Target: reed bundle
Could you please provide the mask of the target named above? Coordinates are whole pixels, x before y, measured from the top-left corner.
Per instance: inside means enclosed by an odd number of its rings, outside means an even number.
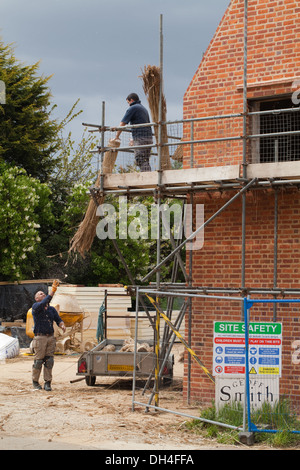
[[[99,217],[96,213],[98,205],[101,205],[104,201],[104,196],[99,196],[96,201],[92,197],[90,200],[84,217],[70,243],[69,253],[73,252],[77,252],[84,258],[86,254],[90,249],[96,234],[96,228],[99,221]],[[117,147],[120,147],[120,142],[114,141],[110,141],[108,145],[110,147],[114,147],[115,149],[109,150],[104,154],[102,170],[104,174],[112,173],[118,153]],[[101,172],[99,172],[95,184],[95,188],[100,188],[100,182]]]
[[[148,65],[143,68],[141,77],[143,84],[143,89],[148,102],[152,120],[155,124],[159,122],[159,113],[160,91],[160,67]],[[169,152],[169,147],[161,147],[161,169],[164,170],[171,169],[171,164]],[[162,100],[162,122],[166,122],[167,112],[166,100],[163,93]],[[168,143],[167,131],[167,127],[164,123],[161,129],[161,143]],[[154,131],[157,144],[159,144],[158,127],[159,126],[155,126]]]
[[[178,145],[173,155],[172,156],[173,160],[175,160],[181,162],[183,161],[183,147],[182,145]]]

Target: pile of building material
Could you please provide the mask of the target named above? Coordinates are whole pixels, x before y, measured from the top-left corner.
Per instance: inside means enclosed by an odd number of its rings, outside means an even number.
[[[122,348],[121,347],[120,352],[134,352],[135,348],[135,343],[134,339],[130,338],[125,340],[124,341]],[[153,347],[149,345],[149,344],[145,342],[141,344],[137,342],[137,352],[153,352]]]
[[[150,325],[149,320],[146,314],[146,312],[140,311],[138,316],[137,335],[139,341],[144,342],[153,340],[153,329]],[[134,337],[135,333],[135,329],[136,315],[134,312],[131,312],[130,317],[130,325],[131,337]],[[177,318],[180,312],[179,310],[173,310],[172,315],[171,322],[176,326]],[[185,319],[183,319],[179,328],[179,332],[184,338],[185,334]],[[161,318],[160,325],[160,336],[162,339],[163,335],[165,326],[165,321]]]
[[[92,346],[93,337],[96,338],[96,333],[98,321],[99,310],[104,300],[105,293],[107,293],[106,303],[107,305],[107,313],[106,311],[107,321],[106,330],[107,338],[114,338],[123,339],[130,338],[131,334],[130,325],[130,318],[131,298],[127,293],[126,289],[121,285],[101,285],[93,287],[78,286],[76,285],[61,284],[58,288],[53,300],[53,304],[56,304],[59,299],[58,294],[72,295],[84,313],[83,326],[83,331],[89,330],[92,334],[89,340]],[[86,350],[84,343],[82,350]],[[86,345],[90,350],[90,345]]]
[[[122,347],[117,351],[119,352],[134,352],[135,348],[135,342],[133,338],[129,338],[124,340]],[[153,352],[154,348],[147,343],[146,342],[141,344],[137,342],[137,352]],[[117,347],[113,344],[108,344],[101,350],[104,351],[111,352],[115,352]]]

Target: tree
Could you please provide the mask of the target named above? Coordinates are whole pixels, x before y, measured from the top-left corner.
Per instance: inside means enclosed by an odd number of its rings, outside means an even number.
[[[95,145],[95,136],[86,137],[85,132],[76,148],[70,132],[66,135],[67,125],[82,112],[76,109],[79,99],[61,122],[52,119],[51,114],[55,106],[50,103],[51,95],[48,85],[49,78],[38,77],[38,63],[31,66],[22,65],[16,60],[12,46],[6,46],[0,41],[0,83],[5,84],[5,97],[1,93],[0,100],[0,181],[1,197],[0,221],[2,225],[0,259],[0,272],[2,279],[11,280],[40,277],[54,277],[56,273],[63,274],[65,260],[61,256],[61,252],[67,252],[70,233],[65,217],[70,198],[78,183],[85,182],[92,176],[92,151]],[[57,253],[59,254],[59,263],[53,262]],[[43,218],[46,209],[49,213]],[[74,224],[74,217],[70,224]]]
[[[62,181],[66,188],[71,188],[81,183],[85,184],[89,180],[93,179],[95,171],[92,164],[92,154],[97,144],[95,136],[91,134],[86,138],[86,129],[84,130],[80,141],[76,144],[72,136],[71,132],[68,132],[67,137],[62,136],[64,131],[65,131],[68,124],[80,114],[81,114],[82,110],[77,111],[76,108],[79,102],[79,98],[74,104],[64,119],[60,122],[60,133],[61,135],[59,148],[55,157],[56,165],[51,175],[50,184],[55,185]]]
[[[81,283],[89,283],[91,278],[90,266],[88,260],[79,259],[66,265],[68,259],[69,241],[73,234],[75,228],[81,221],[90,197],[88,190],[92,184],[94,175],[91,152],[95,145],[94,136],[87,137],[84,132],[81,140],[76,146],[69,132],[66,138],[61,138],[61,148],[56,156],[57,164],[53,172],[50,176],[47,184],[51,191],[50,197],[54,223],[44,223],[40,228],[40,234],[41,242],[28,257],[27,268],[28,276],[38,278],[49,278],[56,277],[61,279],[68,278],[68,282]],[[71,110],[73,114],[75,104]]]
[[[27,268],[27,262],[29,254],[35,250],[37,245],[40,241],[39,231],[40,225],[47,221],[48,224],[54,221],[49,200],[50,191],[46,184],[40,183],[38,180],[28,176],[25,170],[17,167],[11,167],[6,164],[2,164],[0,168],[0,223],[1,227],[0,238],[1,242],[0,267],[0,272],[2,279],[9,280],[19,280],[23,278]]]
[[[39,77],[37,74],[39,63],[29,66],[18,63],[11,45],[5,45],[0,39],[0,79],[5,85],[6,95],[5,104],[0,105],[0,160],[7,162],[11,165],[24,168],[28,174],[45,182],[57,163],[53,156],[61,144],[59,137],[60,124],[50,117],[53,107],[49,109],[51,102],[51,94],[47,84],[50,77]]]

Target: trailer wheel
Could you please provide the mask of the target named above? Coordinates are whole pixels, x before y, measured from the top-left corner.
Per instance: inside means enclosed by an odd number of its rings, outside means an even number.
[[[96,376],[86,376],[85,379],[87,385],[90,386],[94,386],[96,381]]]

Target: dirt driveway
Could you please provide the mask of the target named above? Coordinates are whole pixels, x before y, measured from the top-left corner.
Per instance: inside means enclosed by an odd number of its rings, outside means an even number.
[[[97,377],[96,387],[88,387],[84,381],[70,383],[76,377],[76,366],[79,355],[55,355],[53,388],[52,392],[40,391],[33,391],[31,384],[31,370],[33,358],[29,356],[23,356],[0,363],[0,449],[69,449],[78,450],[82,449],[131,450],[184,450],[225,449],[214,441],[191,434],[184,430],[183,423],[189,419],[165,412],[151,410],[147,413],[144,406],[136,406],[132,412],[132,379],[116,379],[109,377]],[[179,344],[175,350],[175,381],[173,386],[162,391],[160,399],[160,407],[175,410],[197,416],[198,408],[184,406],[182,398],[182,364],[178,363],[177,359],[181,349]],[[142,395],[143,387],[137,387],[135,400],[148,403],[149,391]],[[241,448],[241,446],[227,446],[226,449]]]

